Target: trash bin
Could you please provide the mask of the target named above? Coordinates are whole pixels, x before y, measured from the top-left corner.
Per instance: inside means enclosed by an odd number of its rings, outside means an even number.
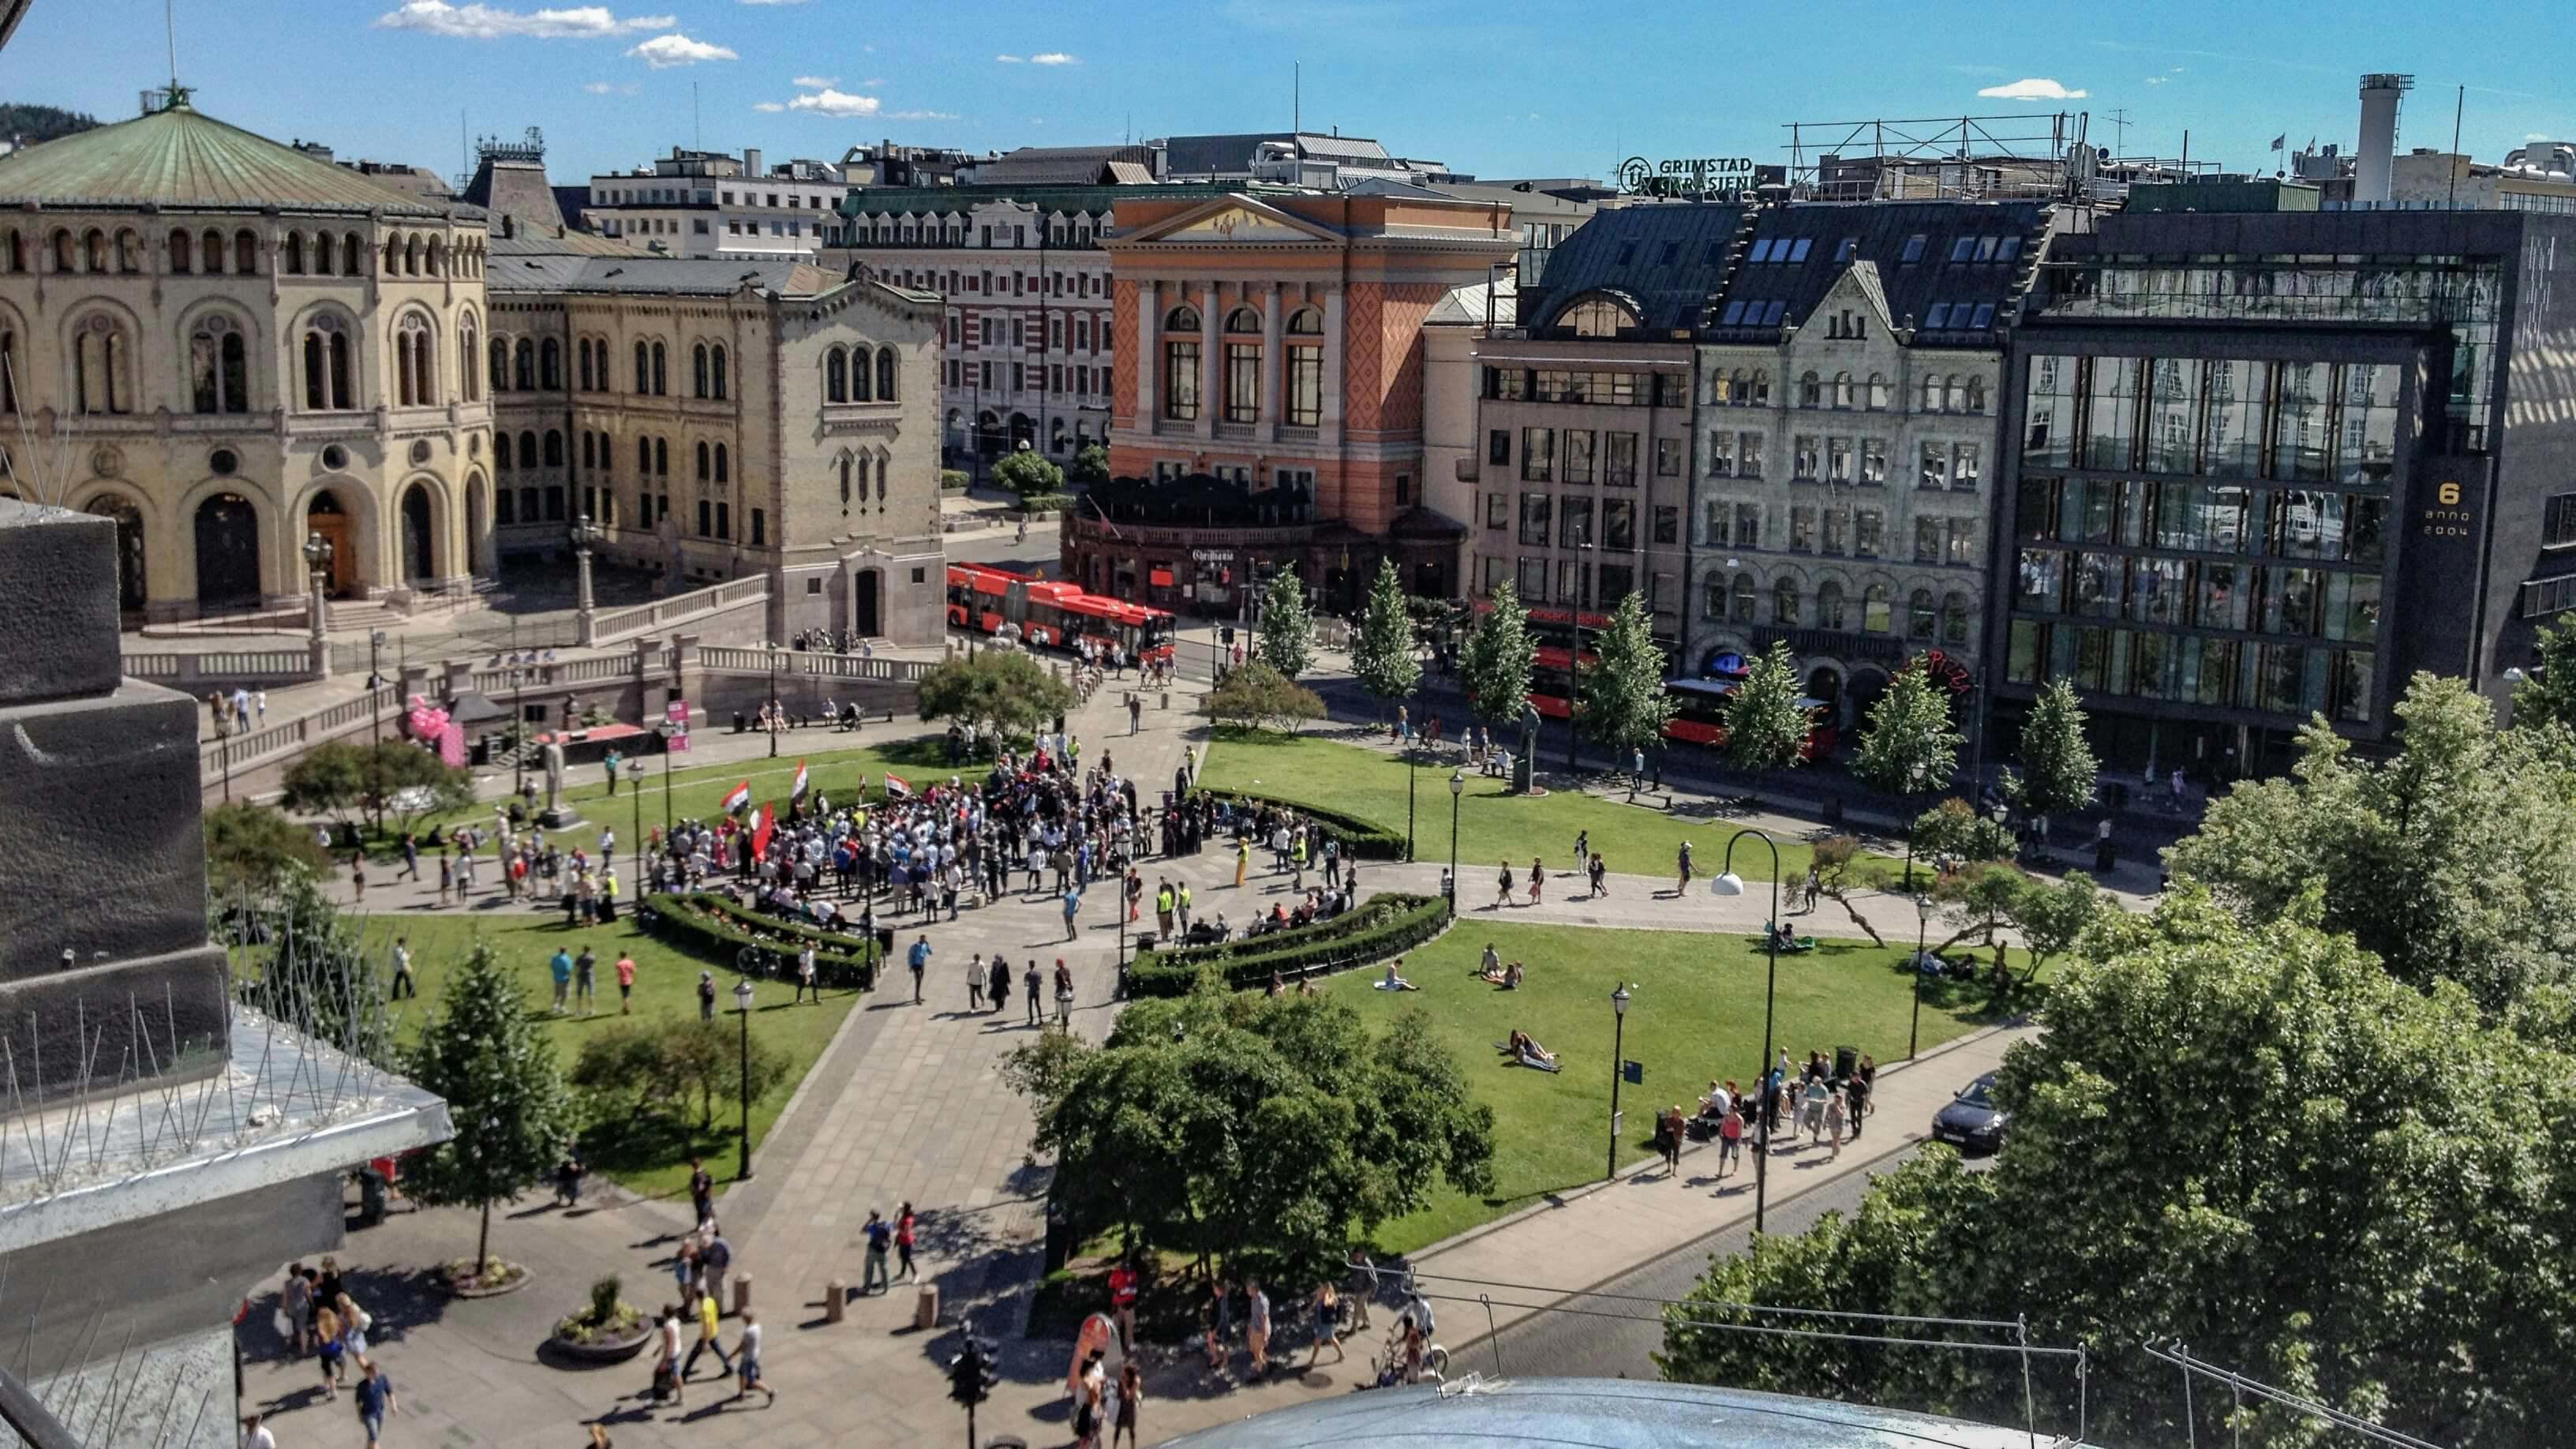
[[[733,733],[740,734],[747,732],[747,724],[746,715],[742,712],[733,712]]]
[[[370,1167],[360,1169],[358,1174],[361,1203],[361,1223],[366,1226],[374,1226],[383,1223],[387,1213],[387,1194],[385,1180]]]

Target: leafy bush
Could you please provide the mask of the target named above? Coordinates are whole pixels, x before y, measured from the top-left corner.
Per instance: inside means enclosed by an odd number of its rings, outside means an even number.
[[[585,1308],[558,1321],[553,1330],[557,1338],[575,1344],[614,1343],[632,1338],[646,1327],[642,1311],[621,1299],[622,1284],[619,1277],[612,1274],[595,1280],[591,1287],[589,1301]]]
[[[939,486],[943,491],[955,491],[967,489],[971,478],[965,471],[952,469],[942,469],[938,474]]]
[[[1056,494],[1063,492],[1065,476],[1061,468],[1034,450],[1025,448],[1010,454],[994,465],[990,473],[994,483],[1024,496]]]
[[[1021,495],[1020,508],[1023,513],[1032,516],[1051,513],[1071,507],[1076,502],[1075,495],[1062,492],[1041,492]]]
[[[748,1037],[749,1081],[745,1090],[742,1038],[722,1024],[684,1018],[649,1026],[618,1023],[588,1038],[567,1080],[582,1093],[590,1121],[626,1124],[639,1117],[656,1117],[683,1126],[693,1105],[697,1131],[711,1131],[716,1102],[763,1096],[786,1076],[787,1059],[759,1033]]]
[[[1231,989],[1265,987],[1273,973],[1298,975],[1368,964],[1416,947],[1440,934],[1450,922],[1449,904],[1442,898],[1391,893],[1374,897],[1344,916],[1309,926],[1208,946],[1142,952],[1129,969],[1128,988],[1134,996],[1175,996],[1187,994],[1202,970],[1216,971]]]
[[[1369,860],[1401,860],[1406,843],[1403,835],[1354,816],[1316,807],[1302,801],[1246,791],[1227,790],[1210,792],[1222,800],[1233,801],[1239,814],[1249,806],[1270,806],[1289,809],[1321,828],[1326,837],[1339,841],[1345,858]]]
[[[297,824],[273,808],[245,802],[230,802],[207,807],[202,816],[209,889],[228,894],[244,890],[265,891],[277,886],[292,866],[323,873],[331,866],[308,827]]]
[[[1202,699],[1202,710],[1216,720],[1291,734],[1327,713],[1319,694],[1284,677],[1266,662],[1254,660],[1227,671],[1223,680]]]
[[[739,969],[741,950],[759,946],[770,958],[764,974],[779,980],[793,979],[796,955],[808,939],[817,947],[817,984],[834,989],[872,990],[878,966],[876,943],[745,909],[714,893],[679,894],[663,893],[645,897],[648,928],[667,943],[712,962]]]

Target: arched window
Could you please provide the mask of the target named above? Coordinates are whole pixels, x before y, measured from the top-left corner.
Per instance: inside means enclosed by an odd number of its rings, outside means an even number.
[[[434,237],[429,240],[427,248],[427,262],[430,276],[445,276],[448,261],[446,249],[441,239]]]
[[[860,503],[864,507],[868,494],[871,459],[863,455],[857,461],[857,486]]]
[[[198,414],[239,414],[248,412],[246,342],[240,327],[230,318],[219,313],[201,318],[190,332],[190,357],[193,409]]]
[[[117,320],[102,313],[89,316],[77,325],[74,335],[75,411],[84,414],[125,414],[133,410],[134,398],[132,340]]]
[[[1788,577],[1782,577],[1773,584],[1773,613],[1772,622],[1775,626],[1794,627],[1799,623],[1800,596],[1796,582]]]
[[[1289,336],[1321,336],[1323,330],[1321,310],[1307,306],[1294,312],[1288,318],[1285,330]]]
[[[596,471],[598,460],[596,454],[596,435],[584,429],[581,438],[582,468],[584,472]]]
[[[363,275],[364,262],[367,252],[357,232],[351,232],[344,235],[342,242],[340,274],[346,276],[355,277]]]
[[[297,232],[289,232],[285,239],[283,249],[283,271],[289,275],[303,275],[305,268],[304,238]]]
[[[1890,389],[1888,381],[1882,373],[1871,372],[1867,380],[1867,409],[1872,410],[1885,410],[1890,404]]]
[[[26,269],[26,251],[23,235],[12,227],[6,231],[5,255],[0,257],[0,265],[4,265],[9,273],[23,273]]]
[[[1942,393],[1939,376],[1935,375],[1927,375],[1923,380],[1920,391],[1919,410],[1926,413],[1939,412]]]
[[[1982,375],[1971,375],[1966,382],[1965,401],[1966,411],[1972,414],[1983,414],[1986,410],[1986,386]]]
[[[1943,611],[1943,637],[1945,642],[1952,645],[1965,645],[1968,641],[1969,604],[1967,594],[1953,591],[1944,594]]]
[[[850,359],[850,388],[852,402],[867,402],[873,400],[871,362],[871,352],[866,346],[852,347]]]
[[[1963,411],[1965,400],[1965,393],[1962,379],[1957,375],[1950,375],[1944,379],[1944,393],[1943,410],[1951,412]]]
[[[1203,383],[1202,319],[1196,309],[1185,304],[1172,309],[1164,316],[1163,373],[1161,384],[1164,418],[1176,421],[1193,421],[1199,416]]]
[[[130,229],[122,229],[117,233],[116,240],[117,270],[121,273],[130,275],[139,273],[144,270],[141,249],[141,240],[137,233]]]
[[[1822,389],[1818,374],[1812,370],[1802,374],[1799,384],[1798,407],[1810,409],[1820,407],[1822,399]]]
[[[232,270],[238,275],[256,275],[259,270],[258,259],[259,245],[255,232],[245,228],[236,231],[233,240],[233,253]]]
[[[535,349],[530,339],[522,338],[515,342],[513,354],[513,386],[516,391],[531,391],[535,385]]]
[[[496,466],[504,471],[514,469],[513,454],[513,445],[511,435],[505,431],[496,431],[494,438],[494,451]]]
[[[15,392],[18,358],[14,332],[0,330],[0,414],[14,416],[19,408]],[[0,448],[0,458],[4,458],[6,450]]]
[[[535,468],[539,461],[539,453],[536,435],[533,429],[523,429],[518,435],[518,445],[522,468]]]
[[[490,352],[489,365],[491,386],[496,393],[509,391],[509,345],[505,338],[495,337],[489,344]]]
[[[559,341],[551,336],[543,340],[540,350],[540,386],[546,391],[560,391],[562,386],[562,373]]]
[[[1171,309],[1165,316],[1163,324],[1165,332],[1181,332],[1196,333],[1202,330],[1202,321],[1200,315],[1194,307],[1184,304]]]
[[[200,261],[204,272],[211,275],[222,273],[225,269],[225,239],[219,230],[208,228],[201,235]]]
[[[1851,372],[1837,372],[1834,382],[1834,397],[1833,406],[1839,409],[1850,409],[1856,405],[1855,386]]]
[[[400,274],[401,254],[401,245],[398,237],[388,236],[384,242],[383,263],[384,274],[388,276],[396,276]]]
[[[109,271],[111,267],[108,238],[103,230],[92,228],[84,234],[82,248],[84,267],[88,272],[103,274]]]
[[[1722,385],[1720,401],[1733,405],[1749,405],[1752,401],[1751,377],[1746,370],[1739,368],[1733,370],[1730,376]]]
[[[1735,623],[1749,625],[1755,621],[1758,597],[1754,577],[1749,573],[1740,573],[1734,576],[1730,601],[1730,620]]]
[[[1772,381],[1767,369],[1756,369],[1752,376],[1752,402],[1757,405],[1767,406],[1772,395]]]
[[[727,349],[720,344],[712,347],[712,398],[719,401],[727,400],[729,396],[729,358]]]
[[[876,458],[876,496],[880,513],[885,509],[889,488],[891,472],[891,458],[881,451]]]
[[[404,274],[414,276],[420,275],[422,258],[422,240],[417,234],[406,237],[403,250]]]
[[[652,446],[650,438],[638,437],[638,475],[650,475],[652,471]]]
[[[77,265],[76,246],[72,233],[67,229],[57,229],[52,236],[53,268],[58,273],[69,273],[75,271]]]
[[[1843,586],[1830,580],[1820,584],[1817,594],[1817,627],[1828,630],[1843,630],[1848,627]]]
[[[693,397],[700,399],[710,398],[711,370],[708,349],[704,343],[698,343],[692,349],[692,366]]]
[[[898,400],[896,383],[897,363],[896,353],[891,346],[877,350],[875,368],[877,382],[876,397],[879,402],[893,402]]]
[[[394,345],[397,405],[409,407],[416,404],[417,394],[413,353],[408,334],[416,319],[407,317],[398,329]]]
[[[711,460],[711,449],[708,443],[702,441],[696,444],[695,452],[696,464],[696,479],[702,485],[708,483],[712,477]]]
[[[1237,307],[1226,316],[1223,331],[1235,335],[1259,335],[1262,330],[1261,316],[1251,307]]]
[[[839,478],[842,510],[845,515],[850,511],[852,491],[852,475],[853,463],[851,457],[845,453],[839,460]]]
[[[1577,302],[1560,313],[1555,326],[1571,328],[1577,337],[1611,337],[1624,328],[1635,328],[1641,324],[1635,313],[1615,300],[1593,296]]]
[[[654,472],[657,477],[667,477],[669,472],[667,454],[667,439],[657,438],[654,441]]]
[[[646,341],[638,340],[634,345],[634,392],[640,395],[651,393],[650,347]]]
[[[727,444],[717,443],[714,448],[714,476],[716,484],[723,485],[729,483],[729,454]]]
[[[1934,594],[1929,589],[1914,589],[1909,596],[1909,611],[1906,631],[1909,638],[1929,641],[1937,630],[1938,612]]]
[[[666,347],[661,341],[654,341],[651,347],[652,395],[667,396]]]
[[[552,468],[561,468],[565,460],[564,438],[559,430],[549,430],[544,435],[544,464]]]
[[[590,339],[580,339],[577,344],[579,356],[579,386],[582,391],[596,390],[600,379],[604,374],[606,364],[604,343],[596,346]]]
[[[839,403],[848,401],[847,374],[847,356],[843,348],[835,347],[827,351],[825,361],[825,396],[827,402]]]
[[[1891,632],[1893,627],[1891,612],[1892,593],[1884,584],[1870,584],[1864,591],[1862,626],[1864,632],[1882,634]]]

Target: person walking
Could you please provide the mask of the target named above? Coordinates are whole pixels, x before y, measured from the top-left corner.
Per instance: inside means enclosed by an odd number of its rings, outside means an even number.
[[[1246,1279],[1248,1309],[1246,1342],[1250,1357],[1250,1372],[1257,1378],[1268,1373],[1267,1349],[1271,1328],[1271,1303],[1257,1279]]]
[[[1011,974],[1004,956],[998,950],[992,958],[989,983],[990,1011],[997,1013],[1007,1010],[1011,982]]]
[[[1534,856],[1531,867],[1528,888],[1528,902],[1533,907],[1541,905],[1544,876],[1542,860]]]
[[[924,984],[927,970],[934,953],[925,935],[920,935],[907,952],[908,966],[914,982],[914,1005],[922,1004]]]
[[[741,1315],[742,1325],[736,1349],[739,1383],[737,1398],[743,1398],[756,1389],[764,1394],[766,1403],[774,1404],[777,1396],[762,1377],[760,1352],[762,1329],[754,1312],[747,1310]]]
[[[1142,1396],[1141,1373],[1133,1356],[1122,1362],[1117,1391],[1117,1403],[1111,1440],[1112,1449],[1123,1439],[1131,1448],[1138,1443],[1138,1407]]]
[[[1862,1122],[1867,1112],[1867,1101],[1870,1085],[1857,1071],[1842,1084],[1848,1128],[1851,1139],[1857,1144],[1862,1134]]]
[[[596,1003],[595,978],[596,961],[594,951],[586,942],[575,962],[575,997],[580,1005],[582,1016],[595,1015]]]
[[[1678,880],[1676,894],[1687,894],[1693,875],[1692,845],[1687,839],[1680,846],[1677,855]]]
[[[1589,853],[1588,829],[1579,830],[1573,846],[1573,855],[1577,873],[1582,873],[1586,870]]]
[[[407,936],[397,936],[392,952],[393,970],[388,999],[403,999],[417,996],[417,987],[412,971],[412,956],[407,944]]]
[[[350,858],[349,867],[354,901],[363,903],[366,884],[365,861],[362,852],[353,851]]]
[[[1251,843],[1248,836],[1237,838],[1236,863],[1233,882],[1235,888],[1240,889],[1245,885],[1249,862],[1251,855]]]
[[[1078,929],[1077,920],[1081,897],[1080,885],[1070,885],[1065,889],[1062,899],[1062,913],[1068,942],[1078,940]]]
[[[1023,977],[1023,985],[1026,997],[1026,1025],[1043,1026],[1041,998],[1042,976],[1037,964],[1033,957],[1027,962]]]
[[[417,880],[420,875],[418,860],[418,846],[414,835],[407,832],[401,838],[400,853],[404,863],[402,869],[395,874],[394,879],[401,879],[407,876]]]
[[[988,973],[984,958],[979,951],[970,960],[967,966],[967,982],[970,998],[970,1013],[981,1014],[984,1010],[984,996]]]
[[[288,1341],[293,1356],[300,1357],[308,1348],[313,1306],[310,1281],[302,1264],[298,1262],[290,1265],[281,1288],[279,1312],[287,1330],[281,1335]]]
[[[1376,1269],[1361,1245],[1354,1243],[1348,1257],[1349,1281],[1344,1297],[1352,1306],[1353,1314],[1352,1331],[1356,1333],[1368,1331],[1371,1325],[1369,1306],[1377,1287]]]
[[[362,1376],[354,1390],[359,1420],[365,1431],[365,1449],[379,1449],[384,1420],[390,1414],[399,1413],[399,1403],[390,1380],[371,1358],[361,1358],[359,1364]]]
[[[450,855],[442,853],[439,858],[439,904],[442,908],[451,902],[454,884],[454,858]]]
[[[657,1356],[653,1375],[655,1399],[666,1393],[674,1407],[684,1405],[684,1383],[681,1371],[681,1311],[677,1305],[666,1305],[657,1326]]]
[[[273,1432],[264,1426],[264,1415],[254,1411],[243,1418],[240,1449],[278,1449]]]
[[[1819,867],[1811,863],[1805,877],[1803,890],[1804,906],[1804,913],[1813,914],[1817,909],[1821,891],[1821,881]]]
[[[1831,1160],[1838,1160],[1843,1141],[1846,1121],[1845,1097],[1839,1088],[1828,1088],[1826,1101],[1823,1110],[1823,1123],[1831,1144]]]
[[[1329,1348],[1335,1353],[1337,1363],[1346,1360],[1346,1353],[1339,1341],[1339,1302],[1334,1286],[1329,1279],[1318,1283],[1311,1298],[1314,1330],[1313,1348],[1308,1366],[1310,1370],[1319,1367],[1322,1352]]]
[[[1513,873],[1507,861],[1500,865],[1497,881],[1498,890],[1495,905],[1496,910],[1510,906],[1515,884]]]
[[[863,1229],[866,1238],[862,1290],[863,1297],[872,1290],[891,1293],[891,1280],[888,1271],[888,1250],[893,1228],[876,1210],[871,1209]]]
[[[1717,1176],[1721,1180],[1726,1176],[1730,1166],[1740,1166],[1740,1155],[1744,1126],[1743,1118],[1737,1104],[1730,1102],[1719,1124],[1720,1155]]]
[[[552,983],[552,1014],[561,1015],[566,1012],[573,976],[573,960],[569,952],[559,946],[548,962]]]
[[[314,1352],[327,1399],[335,1402],[342,1377],[344,1347],[338,1313],[325,1302],[316,1308],[313,1317]]]
[[[702,1352],[712,1352],[721,1368],[720,1377],[731,1377],[734,1365],[719,1341],[721,1307],[713,1291],[702,1291],[694,1295],[699,1333],[679,1371],[678,1377],[685,1381]]]
[[[713,1218],[713,1178],[706,1170],[701,1159],[693,1156],[690,1160],[691,1171],[688,1182],[688,1189],[692,1201],[695,1222],[702,1227]]]
[[[895,1222],[894,1241],[897,1257],[895,1278],[918,1280],[918,1274],[914,1256],[916,1218],[912,1202],[904,1201],[900,1206]]]

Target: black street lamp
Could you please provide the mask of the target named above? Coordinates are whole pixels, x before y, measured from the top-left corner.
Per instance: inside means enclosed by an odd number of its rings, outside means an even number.
[[[1408,813],[1406,863],[1412,863],[1415,859],[1415,797],[1418,757],[1418,753],[1410,740],[1405,740],[1404,745],[1408,774]]]
[[[1449,789],[1453,799],[1452,835],[1447,892],[1452,913],[1456,912],[1455,896],[1459,830],[1459,807],[1465,785],[1463,768],[1454,769],[1449,781]]]
[[[748,1017],[755,993],[747,974],[738,981],[732,992],[740,1020],[740,1047],[738,1087],[740,1114],[740,1135],[737,1180],[748,1180],[753,1176],[749,1132]]]
[[[1623,1075],[1624,1015],[1631,997],[1627,987],[1623,984],[1615,988],[1610,998],[1614,1011],[1614,1040],[1610,1138],[1605,1179],[1615,1178],[1617,1150],[1620,1132],[1620,1088]]]
[[[1712,881],[1712,891],[1719,895],[1744,895],[1745,883],[1730,868],[1734,848],[1746,835],[1760,839],[1771,852],[1773,867],[1771,882],[1772,910],[1765,934],[1768,969],[1766,984],[1764,1046],[1753,1079],[1761,1095],[1756,1116],[1756,1215],[1753,1231],[1756,1236],[1763,1232],[1767,1199],[1767,1159],[1770,1154],[1768,1141],[1775,1113],[1775,1095],[1767,1081],[1774,1049],[1773,1039],[1780,912],[1779,903],[1780,859],[1776,842],[1761,829],[1748,827],[1730,836],[1722,863],[1722,873]]]
[[[372,743],[381,745],[381,707],[377,696],[383,685],[380,669],[380,649],[387,636],[381,629],[371,631],[369,640],[370,654],[370,670],[366,685],[370,699],[371,727]]]
[[[640,786],[646,768],[640,756],[627,760],[626,765],[634,820],[632,842],[635,899],[640,901],[645,877],[644,853],[642,848]]]
[[[780,723],[777,678],[782,649],[773,641],[768,646],[769,671],[768,728],[768,757],[775,759],[778,753],[777,744]]]
[[[672,737],[666,732],[663,742],[663,751],[665,763],[665,824],[666,840],[674,828],[673,807],[672,750]]]
[[[1910,1062],[1917,1054],[1924,969],[1924,953],[1929,921],[1934,911],[1934,904],[1929,895],[1925,894],[1917,899],[1918,917],[1918,949],[1913,961],[1912,1024],[1909,1031],[1909,1046],[1907,1058]]]

